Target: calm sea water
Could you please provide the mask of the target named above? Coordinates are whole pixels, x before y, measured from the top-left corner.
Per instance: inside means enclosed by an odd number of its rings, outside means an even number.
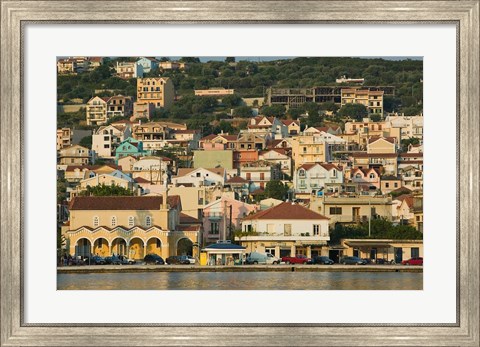
[[[345,290],[423,290],[423,273],[393,272],[145,272],[143,273],[125,273],[57,274],[57,289],[62,290],[210,290]]]

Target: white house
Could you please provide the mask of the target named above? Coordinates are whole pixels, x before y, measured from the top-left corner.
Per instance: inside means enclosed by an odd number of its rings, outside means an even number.
[[[280,204],[270,208],[245,217],[242,223],[242,235],[235,237],[235,240],[240,242],[240,244],[247,247],[247,252],[257,251],[262,252],[269,252],[278,257],[291,255],[302,254],[308,257],[316,255],[326,255],[328,252],[326,245],[329,240],[329,218],[324,216],[298,204],[288,202],[284,202]]]
[[[404,224],[406,224],[413,221],[414,217],[413,208],[413,195],[409,194],[404,194],[397,197],[392,200],[392,218],[394,222],[398,222]]]
[[[171,159],[163,157],[147,156],[139,159],[135,161],[132,165],[131,169],[132,177],[136,179],[140,177],[152,183],[159,184],[165,184],[166,175],[168,172],[168,167],[171,163]]]
[[[256,133],[267,138],[271,138],[280,139],[287,137],[289,135],[289,131],[288,126],[281,121],[275,117],[258,116],[251,118],[247,127],[247,132]]]
[[[275,180],[279,180],[281,175],[279,166],[265,161],[256,161],[258,162],[247,163],[240,168],[240,177],[251,183],[250,184],[250,193],[258,189],[264,189],[268,181]]]
[[[283,173],[291,176],[292,172],[292,160],[291,156],[287,155],[287,150],[280,148],[274,148],[276,149],[271,149],[263,151],[259,155],[259,160],[263,160],[270,163],[279,165],[282,172]]]
[[[105,126],[101,126],[96,130],[92,136],[92,150],[96,153],[99,158],[113,158],[114,156],[115,148],[123,141],[127,138],[131,136],[131,129],[129,123],[124,123],[122,124],[113,124]]]
[[[416,138],[420,139],[421,144],[423,141],[423,116],[388,116],[386,119],[386,126],[392,128],[400,128],[400,133],[401,139]]]
[[[152,70],[157,69],[159,66],[158,62],[155,58],[149,57],[143,57],[138,60],[137,59],[137,64],[142,66],[143,70],[144,73],[148,73]]]
[[[195,168],[179,168],[178,171],[177,176],[172,177],[172,184],[175,186],[186,185],[190,185],[195,187],[208,186],[224,186],[227,176],[226,170],[223,168]]]
[[[309,164],[304,164],[297,169],[294,174],[294,188],[296,193],[315,193],[322,190],[327,183],[333,183],[340,184],[344,182],[344,177],[343,168],[334,164],[326,163],[307,163]]]

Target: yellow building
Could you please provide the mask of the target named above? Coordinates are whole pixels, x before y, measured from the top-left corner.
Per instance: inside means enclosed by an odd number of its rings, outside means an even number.
[[[63,165],[86,165],[91,164],[94,160],[92,151],[85,147],[78,145],[72,145],[72,146],[64,148],[58,151],[58,164]]]
[[[69,229],[65,234],[67,241],[67,246],[71,255],[82,256],[89,256],[96,253],[100,256],[119,255],[125,255],[136,260],[143,259],[146,254],[155,253],[165,258],[180,252],[186,252],[192,254],[198,250],[199,235],[199,228],[180,228],[179,222],[181,207],[180,199],[177,195],[168,197],[165,191],[162,196],[144,196],[140,197],[128,196],[113,196],[75,197],[70,204],[70,212]]]
[[[173,104],[175,96],[174,86],[172,81],[170,78],[156,77],[151,78],[137,78],[137,102],[142,103],[147,102],[153,104],[157,108],[169,108]]]
[[[355,103],[364,105],[367,109],[370,114],[376,114],[383,115],[383,99],[384,91],[373,91],[366,89],[341,89],[341,105],[343,106],[349,103]]]
[[[57,150],[58,150],[71,146],[72,139],[73,135],[72,129],[68,128],[60,128],[62,129],[57,129],[57,144],[56,146]]]
[[[322,139],[318,137],[305,135],[295,137],[291,139],[292,150],[292,157],[295,163],[295,169],[306,163],[324,162],[328,162],[327,155],[327,148],[326,144]]]

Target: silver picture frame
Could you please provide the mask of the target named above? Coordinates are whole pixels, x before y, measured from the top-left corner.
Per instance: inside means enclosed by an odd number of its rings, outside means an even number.
[[[349,346],[480,346],[479,317],[479,271],[480,267],[479,246],[479,161],[480,89],[479,0],[437,1],[326,1],[148,1],[56,1],[1,1],[1,116],[0,120],[1,142],[1,240],[1,282],[0,289],[1,346],[187,346]],[[371,24],[455,24],[457,29],[457,229],[457,322],[453,324],[417,324],[413,325],[377,324],[180,324],[30,324],[24,322],[23,279],[24,269],[22,259],[24,199],[28,197],[23,184],[24,166],[23,137],[23,34],[28,23],[78,23],[82,24],[103,23],[138,24],[143,23],[230,24],[274,23]]]

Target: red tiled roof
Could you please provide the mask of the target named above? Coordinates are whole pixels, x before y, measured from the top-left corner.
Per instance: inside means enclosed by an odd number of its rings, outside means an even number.
[[[357,158],[365,158],[378,157],[393,158],[398,156],[398,154],[396,153],[369,153],[371,154],[364,152],[355,152],[351,154],[352,157]]]
[[[198,219],[190,216],[182,212],[180,214],[180,224],[203,224],[201,223],[203,222]]]
[[[413,196],[409,194],[402,194],[404,195],[397,196],[394,200],[404,201],[404,199],[409,207],[413,207]]]
[[[294,124],[299,125],[299,122],[296,120],[282,120],[282,123],[287,126],[293,124],[291,123],[296,123]]]
[[[399,187],[401,188],[398,188],[390,192],[391,193],[403,193],[408,194],[412,192],[413,191],[408,188],[404,187]]]
[[[199,231],[200,227],[199,225],[177,225],[177,229],[180,231]]]
[[[305,207],[300,205],[287,202],[280,203],[281,204],[248,216],[243,219],[246,220],[270,219],[293,220],[302,220],[306,219],[311,220],[327,220],[330,219],[309,209]]]
[[[149,180],[145,179],[142,177],[138,177],[133,180],[137,183],[152,183]]]
[[[400,153],[399,156],[402,157],[414,157],[423,158],[423,153],[421,152],[419,153]]]
[[[200,141],[205,141],[212,140],[218,136],[214,134],[209,134],[211,135],[208,135],[200,139]]]
[[[78,196],[73,198],[70,205],[70,210],[159,210],[163,200],[162,196],[145,196],[141,197],[135,196],[101,196],[79,197]]]

